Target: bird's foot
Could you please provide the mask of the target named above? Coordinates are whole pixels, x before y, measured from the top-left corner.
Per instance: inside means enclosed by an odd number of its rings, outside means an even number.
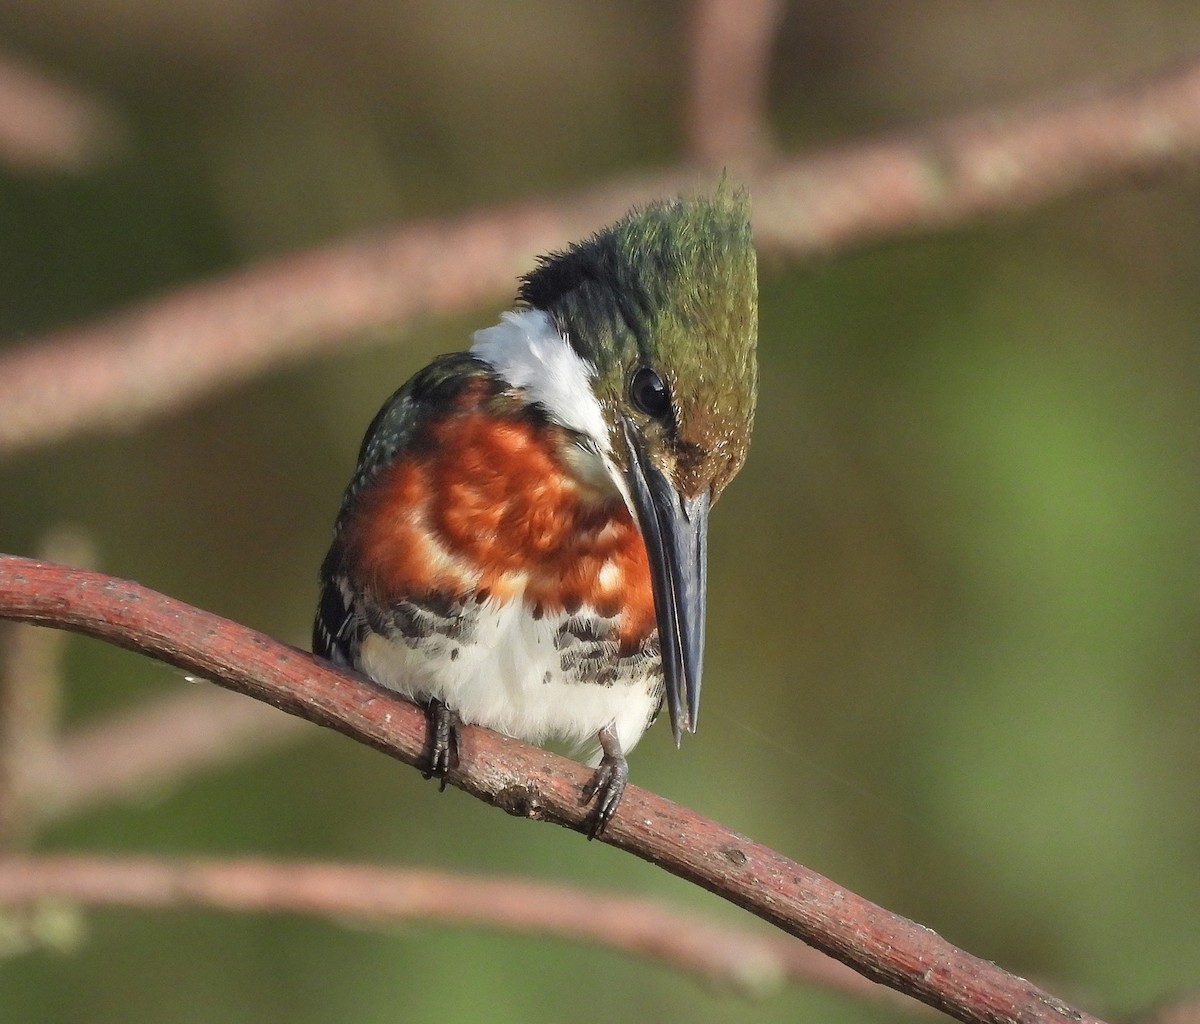
[[[428,768],[424,774],[426,779],[437,777],[440,781],[439,791],[445,790],[447,773],[457,761],[458,734],[461,721],[457,711],[451,708],[443,701],[437,698],[430,698],[426,706],[428,724],[429,752]]]
[[[607,726],[598,733],[603,754],[600,764],[591,778],[583,788],[581,802],[587,804],[595,798],[596,804],[591,817],[587,833],[589,840],[596,838],[608,825],[620,801],[628,780],[628,765],[612,725]]]

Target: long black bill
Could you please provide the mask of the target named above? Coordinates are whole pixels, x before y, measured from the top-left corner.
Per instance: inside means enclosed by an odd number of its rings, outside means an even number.
[[[668,706],[677,747],[684,730],[695,732],[700,694],[705,624],[707,540],[710,494],[707,488],[693,499],[684,498],[649,458],[631,421],[623,419],[622,424],[629,457],[628,483],[635,510],[648,553]]]

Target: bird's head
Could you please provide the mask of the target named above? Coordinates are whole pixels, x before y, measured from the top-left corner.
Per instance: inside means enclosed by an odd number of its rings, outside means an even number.
[[[756,399],[757,275],[746,197],[722,184],[714,198],[661,201],[634,211],[590,239],[544,259],[522,282],[520,297],[532,309],[544,311],[584,365],[607,432],[608,464],[642,531],[649,558],[669,710],[677,744],[683,730],[694,731],[698,709],[703,650],[708,509],[743,464],[748,447]]]

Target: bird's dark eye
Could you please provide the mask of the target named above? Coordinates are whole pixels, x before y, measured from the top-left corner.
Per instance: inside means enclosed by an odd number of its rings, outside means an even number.
[[[671,405],[668,387],[659,374],[650,367],[642,366],[635,371],[631,379],[629,389],[630,398],[635,407],[652,418],[661,419],[670,412]]]

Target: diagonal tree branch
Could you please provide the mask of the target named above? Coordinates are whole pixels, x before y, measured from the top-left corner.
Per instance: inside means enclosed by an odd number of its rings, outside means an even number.
[[[233,911],[322,915],[337,920],[397,921],[414,919],[536,934],[608,946],[636,957],[648,956],[709,982],[731,985],[750,994],[763,994],[788,981],[873,1000],[888,999],[912,1012],[917,1006],[788,936],[755,934],[743,929],[713,924],[655,901],[517,878],[486,878],[447,872],[358,865],[252,859],[184,860],[129,856],[0,855],[0,909],[34,908],[52,900],[91,907],[178,908],[205,907]]]
[[[124,429],[241,380],[349,343],[375,342],[381,329],[395,330],[424,317],[506,299],[535,254],[560,247],[610,220],[632,204],[683,190],[711,189],[714,173],[691,168],[607,184],[554,201],[519,202],[444,220],[418,221],[265,263],[153,299],[105,319],[48,335],[13,349],[0,360],[0,455],[95,429]],[[755,233],[763,253],[795,259],[839,251],[904,234],[937,230],[1023,209],[1104,184],[1194,167],[1200,159],[1200,60],[1133,85],[1073,92],[1067,97],[942,121],[809,157],[785,159],[739,173],[754,197]]]
[[[848,965],[866,977],[903,992],[966,1022],[1098,1024],[1097,1020],[990,963],[954,947],[933,932],[869,902],[782,855],[639,787],[630,786],[602,840],[708,889]],[[425,719],[420,708],[355,676],[250,629],[124,580],[12,556],[0,556],[0,617],[81,632],[154,657],[346,735],[414,766],[424,761]],[[585,832],[588,812],[578,797],[589,771],[563,758],[475,726],[462,729],[459,764],[448,774],[449,783],[514,815],[552,822]]]

